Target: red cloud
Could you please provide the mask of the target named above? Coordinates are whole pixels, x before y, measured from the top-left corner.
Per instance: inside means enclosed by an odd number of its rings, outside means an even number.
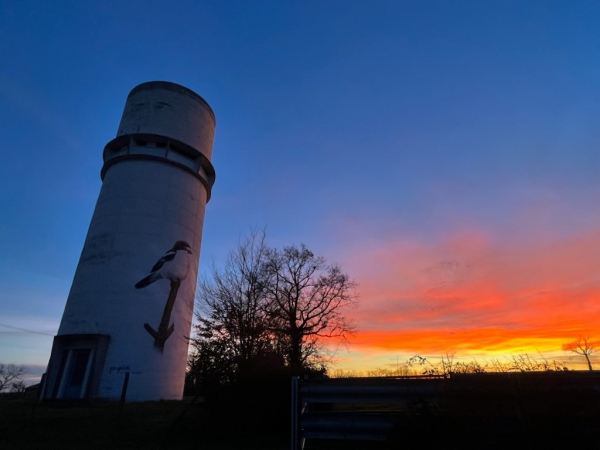
[[[408,352],[478,351],[489,352],[540,351],[559,350],[562,344],[581,334],[599,337],[600,309],[600,231],[553,242],[512,242],[508,244],[494,241],[479,231],[462,233],[436,245],[399,239],[366,249],[345,260],[344,267],[359,281],[361,298],[358,310],[353,313],[361,330],[352,342],[356,346]]]

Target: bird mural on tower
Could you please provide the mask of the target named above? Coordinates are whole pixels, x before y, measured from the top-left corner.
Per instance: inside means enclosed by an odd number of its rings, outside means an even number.
[[[147,286],[160,279],[165,278],[172,281],[179,280],[184,280],[187,276],[190,265],[189,255],[192,255],[191,247],[186,241],[177,241],[170,250],[167,251],[156,263],[152,268],[150,274],[134,285],[139,289]]]
[[[190,268],[192,251],[191,247],[186,241],[177,241],[156,263],[151,269],[151,273],[135,284],[135,288],[139,289],[144,288],[161,279],[166,279],[170,281],[170,291],[160,324],[158,330],[154,330],[148,323],[144,323],[144,327],[148,332],[155,339],[154,346],[162,352],[166,341],[174,331],[174,324],[169,325],[171,314],[180,284],[187,276]]]

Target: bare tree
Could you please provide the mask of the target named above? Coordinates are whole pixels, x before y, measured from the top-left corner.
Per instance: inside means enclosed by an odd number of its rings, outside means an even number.
[[[344,341],[355,330],[354,326],[343,314],[345,307],[354,306],[356,301],[355,284],[336,264],[328,264],[323,257],[317,257],[303,245],[286,247],[282,250],[271,249],[268,254],[266,266],[269,275],[267,312],[270,329],[280,337],[284,353],[292,370],[297,371],[309,365],[320,349],[319,344],[323,339],[333,338]]]
[[[13,382],[11,385],[11,392],[20,393],[21,393],[25,392],[26,386],[24,381],[20,380],[19,381]]]
[[[189,363],[188,380],[194,386],[202,386],[202,379],[216,380],[223,385],[245,377],[248,371],[267,367],[282,368],[285,362],[295,373],[323,361],[323,339],[345,340],[354,330],[353,324],[343,315],[343,308],[356,304],[355,284],[336,264],[328,264],[323,257],[317,257],[303,245],[299,247],[287,247],[282,250],[268,248],[265,244],[265,232],[258,234],[254,233],[233,250],[222,267],[212,267],[209,277],[204,278],[198,283],[196,317],[198,321]]]
[[[270,276],[265,269],[267,250],[265,243],[265,233],[253,233],[230,252],[223,268],[212,267],[210,277],[201,279],[198,285],[196,316],[199,322],[195,343],[196,350],[206,353],[209,348],[218,348],[213,359],[220,357],[221,366],[225,357],[234,367],[229,368],[234,372],[244,372],[248,370],[251,363],[262,352],[269,348],[271,342],[265,311],[266,294]]]
[[[0,363],[0,393],[4,390],[9,388],[13,384],[18,382],[27,371],[26,367],[22,365],[8,364],[4,364]]]
[[[575,341],[565,344],[562,347],[564,351],[572,352],[585,357],[590,371],[594,370],[593,369],[590,357],[593,353],[597,352],[600,346],[600,342],[596,341],[591,341],[589,337],[579,336]]]

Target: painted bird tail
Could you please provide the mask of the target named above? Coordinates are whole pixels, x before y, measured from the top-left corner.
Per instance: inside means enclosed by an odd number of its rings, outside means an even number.
[[[143,288],[156,281],[164,277],[157,273],[151,273],[151,274],[141,280],[137,283],[135,284],[135,288],[139,289]]]

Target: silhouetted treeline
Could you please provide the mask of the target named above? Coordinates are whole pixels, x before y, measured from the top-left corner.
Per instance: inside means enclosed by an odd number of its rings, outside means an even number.
[[[538,372],[563,372],[569,370],[565,362],[549,360],[541,355],[534,357],[527,354],[512,355],[503,360],[493,358],[482,363],[476,359],[468,360],[455,360],[455,353],[446,353],[440,357],[438,361],[433,361],[429,358],[416,355],[404,362],[386,367],[361,371],[338,369],[331,370],[328,375],[334,378],[379,377],[398,377],[428,375],[469,374],[480,373]]]

